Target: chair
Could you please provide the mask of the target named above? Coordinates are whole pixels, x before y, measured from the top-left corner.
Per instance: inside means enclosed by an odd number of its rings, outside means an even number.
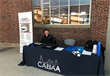
[[[64,42],[65,45],[75,45],[76,40],[72,39],[65,39]]]

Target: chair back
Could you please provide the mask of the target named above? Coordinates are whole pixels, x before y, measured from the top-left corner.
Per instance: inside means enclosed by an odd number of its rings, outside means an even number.
[[[76,40],[72,39],[65,39],[64,42],[65,45],[75,45]]]

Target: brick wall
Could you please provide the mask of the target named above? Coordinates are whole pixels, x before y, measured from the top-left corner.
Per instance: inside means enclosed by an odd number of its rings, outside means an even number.
[[[18,16],[18,12],[21,12],[32,11],[32,4],[31,0],[0,0],[0,22],[1,20],[0,25],[0,42],[11,43],[19,43],[19,29]]]
[[[86,41],[88,40],[92,40],[90,39],[94,40],[101,41],[102,45],[105,46],[106,44],[106,37],[107,31],[108,19],[108,15],[109,9],[108,11],[109,7],[109,0],[92,0],[92,9],[91,13],[92,11],[91,16],[91,28],[85,29],[78,28],[76,29],[72,29],[74,28],[68,29],[69,28],[65,29],[59,29],[61,28],[57,29],[48,29],[50,30],[50,34],[51,34],[57,39],[57,43],[61,45],[64,45],[64,41],[63,40],[67,38],[71,38],[76,40],[77,41],[76,44],[78,46],[84,46]],[[43,30],[45,29],[40,29],[34,28],[34,41],[40,41],[40,40],[43,35]]]
[[[101,41],[101,42],[105,47],[106,41],[106,37],[108,21],[108,14],[109,10],[108,12],[109,6],[109,0],[92,0],[92,5],[91,22],[91,28],[85,29],[78,28],[76,29],[70,28],[72,29],[66,28],[68,29],[63,28],[65,29],[60,28],[56,29],[48,29],[50,30],[50,34],[51,34],[57,39],[57,43],[60,45],[64,45],[63,42],[64,39],[69,38],[75,39],[77,41],[76,44],[76,45],[80,46],[84,46],[86,41],[92,39],[92,40],[96,40]],[[15,43],[19,43],[19,33],[18,16],[18,12],[22,12],[31,11],[32,9],[32,5],[30,4],[32,4],[31,0],[0,0],[0,9],[2,9],[2,11],[0,17],[0,42]],[[45,28],[43,29],[38,28],[34,28],[33,31],[34,31],[33,36],[34,34],[34,42],[39,41],[40,41],[42,36],[43,36],[43,32]]]

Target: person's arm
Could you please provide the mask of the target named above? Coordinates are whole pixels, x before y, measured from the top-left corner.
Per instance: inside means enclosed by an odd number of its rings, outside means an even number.
[[[42,44],[44,41],[44,37],[42,37],[41,42]]]
[[[55,38],[51,35],[51,42],[52,44],[56,44],[56,42]]]

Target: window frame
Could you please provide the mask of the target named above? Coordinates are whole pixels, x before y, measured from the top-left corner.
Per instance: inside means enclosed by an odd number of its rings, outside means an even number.
[[[90,28],[90,23],[91,23],[91,7],[92,7],[92,0],[90,0],[90,4],[78,4],[79,8],[80,8],[80,5],[90,5],[90,7],[89,7],[89,12],[90,12],[89,14],[89,24],[69,24],[70,21],[70,6],[72,6],[70,5],[70,2],[68,2],[68,24],[34,24],[34,21],[33,21],[33,26],[34,28]],[[34,0],[32,0],[32,12],[33,12],[33,20],[34,20],[34,3],[33,2],[34,2]],[[49,6],[49,8],[52,8]],[[80,9],[78,9],[78,12]],[[41,10],[41,13],[43,10]],[[49,12],[51,13],[50,11],[52,11],[50,10]],[[51,14],[50,14],[50,17],[51,17]],[[41,18],[43,18],[43,16]],[[70,1],[70,0],[67,0]],[[59,5],[60,8],[60,5]],[[59,16],[60,17],[60,15]],[[50,21],[51,22],[51,20]],[[42,1],[42,0],[41,0]],[[50,1],[50,0],[49,0]],[[60,0],[59,0],[60,1]],[[79,2],[80,2],[80,1]],[[42,2],[41,2],[42,3]],[[42,8],[42,7],[41,7]],[[59,12],[60,13],[60,12]]]

